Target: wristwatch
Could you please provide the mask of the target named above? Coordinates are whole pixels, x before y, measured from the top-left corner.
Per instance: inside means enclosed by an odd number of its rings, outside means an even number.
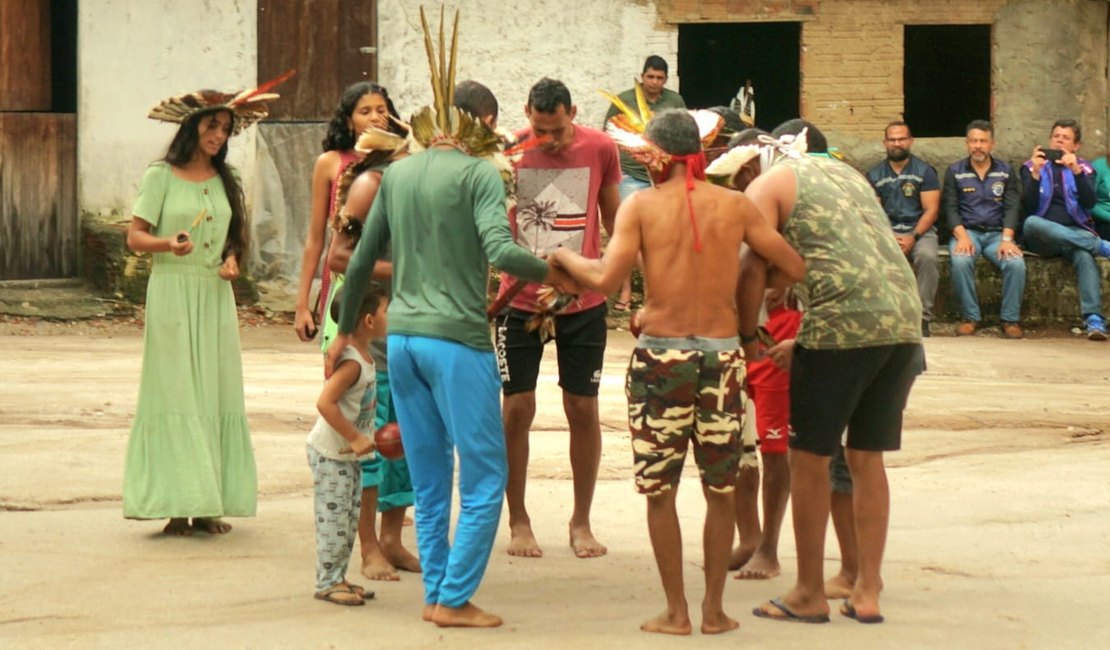
[[[1008,235],[1003,235],[1002,237],[1002,241],[1005,242],[1012,243],[1014,240],[1012,236]]]
[[[919,233],[915,231],[915,232],[912,233],[914,241],[916,242],[920,240],[922,238],[923,234],[924,233]]]

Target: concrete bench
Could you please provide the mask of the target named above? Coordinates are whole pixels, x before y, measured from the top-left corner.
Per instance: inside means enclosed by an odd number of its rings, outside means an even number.
[[[1067,259],[1041,257],[1025,250],[1026,284],[1022,304],[1022,323],[1030,325],[1051,325],[1072,324],[1080,322],[1078,290],[1075,269]],[[975,272],[977,293],[984,324],[998,324],[1001,299],[1001,272],[981,255],[976,261]],[[960,319],[959,306],[950,281],[950,254],[946,247],[941,248],[938,258],[940,280],[934,307],[934,322],[956,321]],[[1110,259],[1097,258],[1102,281],[1102,302],[1104,315],[1110,315]]]

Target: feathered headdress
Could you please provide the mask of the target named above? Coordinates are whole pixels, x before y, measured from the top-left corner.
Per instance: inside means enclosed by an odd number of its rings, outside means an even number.
[[[337,209],[332,221],[333,229],[346,234],[356,241],[361,236],[362,221],[353,217],[347,213],[345,207],[350,189],[354,181],[362,172],[384,164],[402,155],[407,151],[409,141],[406,137],[370,125],[359,137],[353,149],[364,155],[361,159],[347,166],[340,177],[337,187],[336,202]],[[390,116],[390,118],[407,131],[410,126]]]
[[[454,106],[454,94],[458,44],[458,32],[459,10],[455,15],[449,60],[445,58],[444,11],[442,7],[438,37],[439,49],[437,57],[423,6],[420,11],[426,51],[431,73],[431,82],[434,99],[433,106],[426,106],[411,117],[412,138],[420,145],[425,148],[444,143],[457,147],[469,155],[481,157],[501,150],[501,140],[491,129],[478,118]]]
[[[706,174],[713,182],[733,188],[733,179],[740,168],[758,156],[762,171],[766,171],[776,162],[784,158],[799,158],[806,154],[807,148],[807,129],[803,129],[798,135],[785,134],[778,139],[764,135],[759,135],[756,143],[734,147],[711,163],[706,169]]]
[[[269,91],[295,74],[295,70],[290,70],[278,77],[258,86],[257,88],[228,93],[207,89],[165,99],[151,109],[147,117],[160,121],[181,124],[197,113],[221,110],[228,110],[234,114],[233,135],[237,134],[268,115],[269,110],[267,102],[279,98],[278,94]]]
[[[634,87],[636,102],[636,109],[631,108],[615,94],[602,90],[598,90],[620,111],[606,124],[606,131],[619,147],[651,171],[660,172],[670,161],[670,156],[643,137],[646,128],[653,115],[644,96],[641,83],[636,80]],[[700,138],[703,148],[710,145],[724,125],[724,119],[718,114],[705,110],[692,110],[688,111],[697,124]]]

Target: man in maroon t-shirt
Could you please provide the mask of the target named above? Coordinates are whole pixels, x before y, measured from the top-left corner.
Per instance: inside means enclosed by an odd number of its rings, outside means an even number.
[[[544,77],[531,88],[525,112],[532,127],[519,135],[551,138],[546,144],[526,152],[517,166],[517,207],[509,215],[514,236],[521,245],[541,257],[560,246],[597,260],[601,253],[600,226],[611,234],[618,205],[621,174],[618,150],[606,134],[574,123],[576,108],[564,83]],[[605,296],[586,291],[555,317],[555,336],[563,401],[570,433],[570,457],[574,490],[574,508],[569,524],[570,545],[579,558],[599,557],[608,550],[594,538],[590,524],[590,510],[600,461],[601,441],[597,398],[607,334]],[[535,414],[535,389],[545,342],[540,331],[528,331],[525,324],[539,309],[536,301],[539,284],[530,284],[518,292],[505,312],[497,316],[495,342],[504,391],[503,416],[509,465],[507,496],[511,537],[508,554],[523,557],[542,557],[542,551],[535,538],[525,504],[525,492],[530,430]],[[518,280],[502,274],[501,296]]]

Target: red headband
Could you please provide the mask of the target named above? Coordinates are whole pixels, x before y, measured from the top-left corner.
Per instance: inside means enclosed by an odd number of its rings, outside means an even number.
[[[681,155],[672,155],[662,172],[662,178],[669,178],[674,165],[679,162],[686,165],[685,175],[686,195],[694,238],[695,251],[701,252],[702,248],[690,193],[694,188],[694,179],[702,181],[706,179],[705,169],[708,163],[703,150],[693,154]]]

